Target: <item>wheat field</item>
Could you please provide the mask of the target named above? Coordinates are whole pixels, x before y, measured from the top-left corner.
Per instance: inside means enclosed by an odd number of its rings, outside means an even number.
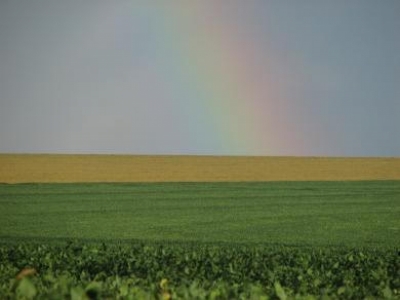
[[[321,157],[260,157],[230,156],[163,156],[131,155],[66,155],[32,154],[0,154],[0,182],[4,183],[49,182],[180,182],[269,181],[326,181],[359,180],[400,180],[400,158],[343,158]]]

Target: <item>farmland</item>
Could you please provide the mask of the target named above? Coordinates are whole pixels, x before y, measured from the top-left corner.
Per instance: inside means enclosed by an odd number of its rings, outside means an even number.
[[[400,299],[400,158],[304,158],[151,156],[73,155],[0,155],[0,294],[2,299],[322,299]]]
[[[363,182],[310,182],[222,183],[146,183],[124,184],[38,184],[0,185],[0,204],[2,215],[0,222],[0,236],[7,237],[52,239],[57,238],[115,240],[183,241],[261,243],[323,245],[361,245],[366,246],[389,245],[400,245],[400,181]]]
[[[82,295],[89,298],[148,299],[222,299],[299,298],[326,297],[344,299],[365,298],[399,298],[400,258],[398,254],[400,242],[400,181],[354,181],[350,182],[266,182],[138,183],[0,184],[0,205],[2,217],[0,221],[0,282],[0,291],[6,298],[23,297],[81,299]]]
[[[0,154],[0,182],[7,183],[46,183],[129,182],[226,182],[279,181],[323,181],[400,180],[400,158],[396,157],[380,158],[302,157],[261,157],[231,156],[197,156],[105,155],[46,155]]]
[[[99,244],[76,242],[46,244],[34,242],[15,245],[11,244],[0,245],[0,292],[3,299],[29,299],[35,297],[41,299],[291,299],[398,299],[400,283],[399,271],[400,259],[397,251],[391,250],[331,248],[319,248],[272,246],[250,246],[191,244],[153,244],[139,243],[113,244],[105,243]]]

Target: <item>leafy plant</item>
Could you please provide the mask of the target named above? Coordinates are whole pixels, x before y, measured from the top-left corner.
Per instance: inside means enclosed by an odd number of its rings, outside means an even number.
[[[354,249],[336,247],[314,248],[303,247],[222,245],[196,243],[188,244],[179,243],[161,244],[150,243],[102,244],[78,242],[50,243],[38,244],[19,243],[0,244],[0,294],[2,299],[174,299],[318,299],[326,297],[333,299],[400,299],[400,258],[398,249]]]

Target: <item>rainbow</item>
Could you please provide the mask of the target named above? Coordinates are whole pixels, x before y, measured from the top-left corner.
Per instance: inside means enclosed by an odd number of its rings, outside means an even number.
[[[163,18],[164,45],[160,47],[161,51],[169,48],[170,55],[174,57],[173,62],[176,73],[171,77],[184,87],[192,90],[189,94],[196,95],[196,99],[184,99],[205,116],[204,118],[212,127],[209,132],[215,132],[215,138],[222,153],[266,155],[297,153],[301,152],[301,141],[296,137],[300,136],[294,125],[294,116],[297,107],[286,107],[288,102],[283,92],[284,87],[274,78],[274,70],[278,69],[280,62],[271,61],[268,53],[263,53],[263,48],[257,46],[256,42],[238,34],[241,30],[236,23],[223,21],[220,11],[224,10],[223,4],[205,5],[198,1],[198,5],[178,5],[172,9],[162,10]],[[178,109],[185,103],[176,103]]]
[[[268,44],[268,38],[264,41],[260,41],[251,36],[252,30],[251,25],[244,27],[231,20],[234,10],[226,12],[229,7],[226,2],[213,2],[201,1],[188,3],[177,1],[169,4],[159,2],[145,5],[136,4],[122,5],[112,14],[115,18],[116,30],[126,33],[128,26],[134,35],[138,27],[145,28],[149,41],[153,46],[152,53],[153,64],[140,66],[144,79],[157,87],[162,92],[151,96],[165,99],[164,103],[174,113],[168,121],[176,124],[175,129],[179,131],[185,141],[201,154],[214,153],[225,155],[300,155],[307,152],[307,146],[303,143],[304,131],[297,124],[297,112],[302,107],[296,107],[289,98],[285,84],[290,78],[281,78],[287,74],[291,75],[293,80],[301,81],[301,74],[281,57],[278,50]],[[108,34],[114,41],[108,41],[114,48],[116,43],[131,43],[129,36],[122,35],[117,32],[112,32]],[[184,150],[187,155],[192,149]],[[121,36],[116,42],[114,36]],[[109,10],[109,5],[103,8]]]

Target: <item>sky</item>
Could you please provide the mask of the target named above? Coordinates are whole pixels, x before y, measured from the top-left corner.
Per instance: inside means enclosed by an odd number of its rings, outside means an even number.
[[[0,5],[0,153],[79,153],[129,154],[250,155],[275,156],[400,156],[400,0],[352,0],[264,0],[204,0],[200,1],[170,0],[115,1],[103,0],[1,0]]]

